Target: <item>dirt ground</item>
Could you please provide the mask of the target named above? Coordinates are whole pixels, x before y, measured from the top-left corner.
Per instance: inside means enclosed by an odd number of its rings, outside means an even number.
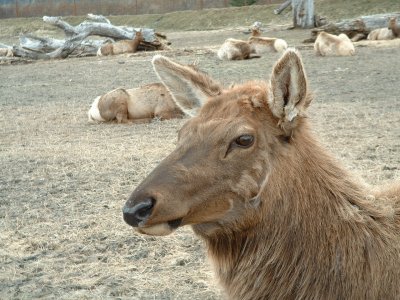
[[[132,87],[157,81],[150,63],[153,53],[140,53],[130,56],[81,58],[13,65],[0,65],[0,299],[221,299],[221,294],[206,257],[202,242],[195,237],[190,228],[181,228],[171,236],[156,238],[136,234],[122,220],[122,206],[138,183],[174,148],[177,131],[186,120],[158,121],[142,125],[92,124],[87,123],[87,110],[96,96],[117,87]],[[316,57],[311,48],[303,47],[300,41],[309,35],[304,31],[275,31],[269,34],[285,38],[291,46],[299,46],[315,98],[309,113],[316,131],[329,150],[342,159],[345,165],[373,185],[400,178],[400,100],[398,88],[400,47],[358,47],[355,57]],[[175,50],[164,54],[184,63],[189,63],[199,59],[200,68],[226,84],[254,79],[268,79],[272,66],[280,54],[268,54],[259,59],[221,62],[212,51],[227,37],[246,38],[240,31],[221,31],[169,33],[169,37]]]

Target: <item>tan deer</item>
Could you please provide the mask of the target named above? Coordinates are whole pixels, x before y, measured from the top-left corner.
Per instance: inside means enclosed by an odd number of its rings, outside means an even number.
[[[250,26],[251,36],[253,37],[257,37],[261,36],[262,28],[261,30],[262,23],[257,21],[256,22],[255,21],[251,27]]]
[[[400,36],[400,28],[397,24],[397,17],[393,17],[389,19],[388,26],[387,28],[379,28],[371,31],[366,39],[371,40],[390,40],[396,38]]]
[[[339,34],[338,36],[334,35],[324,32],[320,32],[314,44],[314,50],[317,55],[326,56],[331,56],[329,55],[338,56],[350,56],[355,54],[355,49],[353,44],[346,34]]]
[[[174,118],[179,118],[184,115],[182,111],[177,105],[166,88],[162,83],[153,83],[136,88],[128,89],[118,88],[96,98],[92,104],[88,112],[89,122],[108,122],[115,121],[118,123],[143,123],[150,122],[154,117],[163,120]]]
[[[253,36],[249,38],[249,44],[253,46],[255,53],[260,54],[267,52],[281,52],[285,51],[288,47],[287,43],[285,40],[277,38],[263,37],[261,37]]]
[[[134,39],[130,40],[121,40],[113,43],[109,43],[101,46],[98,50],[97,52],[97,56],[102,56],[115,55],[127,53],[134,53],[136,52],[139,45],[144,39],[141,31],[136,31],[136,33]]]
[[[249,59],[255,57],[260,57],[258,56],[253,56],[251,55],[255,53],[255,48],[247,41],[240,40],[231,38],[227,38],[220,48],[217,53],[219,59],[224,60],[240,60]]]
[[[312,100],[302,62],[297,50],[288,49],[274,66],[269,81],[254,81],[224,89],[217,83],[206,82],[193,70],[158,55],[152,60],[155,70],[177,102],[192,103],[188,113],[194,116],[179,131],[176,149],[168,156],[140,183],[127,201],[123,209],[123,219],[141,233],[152,235],[168,235],[181,226],[191,225],[195,233],[204,240],[218,277],[229,299],[399,299],[400,291],[400,182],[376,191],[369,190],[349,173],[315,138],[306,112]]]
[[[14,54],[11,48],[0,48],[0,57],[13,57],[14,55]]]

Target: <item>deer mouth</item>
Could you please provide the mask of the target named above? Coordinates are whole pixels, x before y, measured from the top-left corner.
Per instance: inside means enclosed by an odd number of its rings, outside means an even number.
[[[168,235],[175,231],[177,228],[181,226],[182,222],[182,217],[177,219],[165,222],[152,225],[149,225],[141,227],[136,228],[139,233],[150,235],[159,236],[163,236]]]

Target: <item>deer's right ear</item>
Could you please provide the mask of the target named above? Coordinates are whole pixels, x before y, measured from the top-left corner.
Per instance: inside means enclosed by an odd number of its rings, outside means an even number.
[[[200,108],[206,102],[209,97],[215,96],[221,93],[222,89],[219,83],[210,78],[207,74],[197,71],[196,67],[182,65],[171,60],[161,55],[157,55],[153,57],[152,64],[157,75],[170,92],[177,105],[187,114],[190,116],[195,116]]]
[[[312,99],[308,92],[307,83],[307,79],[305,73],[303,64],[299,53],[294,49],[288,49],[282,56],[275,65],[272,72],[271,77],[269,104],[272,113],[280,120],[279,123],[284,130],[290,135],[291,130],[296,126],[296,121],[299,116],[303,116]]]

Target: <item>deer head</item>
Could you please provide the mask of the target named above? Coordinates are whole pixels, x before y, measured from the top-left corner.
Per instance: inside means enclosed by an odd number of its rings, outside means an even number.
[[[123,208],[124,220],[142,233],[153,235],[168,235],[180,226],[191,225],[198,234],[208,236],[223,230],[244,230],[260,218],[258,211],[260,203],[267,200],[260,196],[269,178],[273,174],[278,158],[290,146],[291,140],[302,127],[306,108],[312,101],[307,92],[307,83],[302,61],[297,51],[292,49],[286,51],[274,67],[269,81],[255,81],[225,89],[205,74],[159,55],[155,56],[152,62],[155,70],[159,77],[172,94],[174,99],[183,110],[192,116],[179,132],[176,149],[157,166],[133,192]]]

